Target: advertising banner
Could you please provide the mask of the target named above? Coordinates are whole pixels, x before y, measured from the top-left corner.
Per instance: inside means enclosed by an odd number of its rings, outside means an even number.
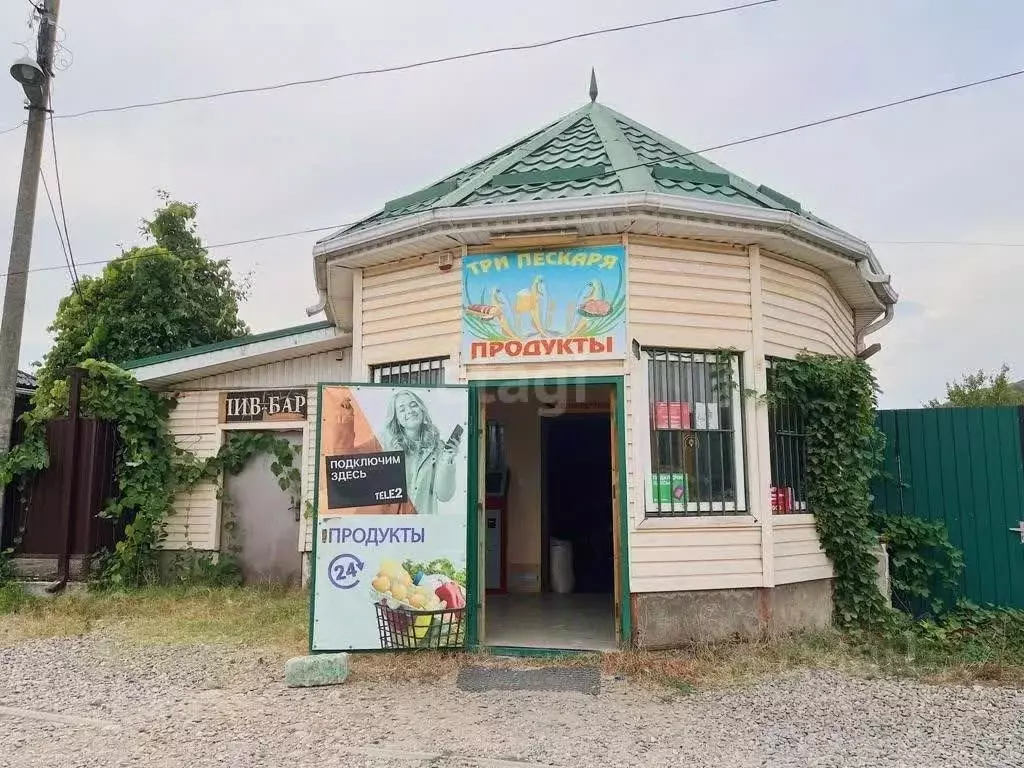
[[[320,403],[317,511],[311,645],[314,651],[460,647],[466,640],[467,530],[468,391],[461,387],[401,387],[358,385],[332,385],[321,388]]]
[[[626,252],[622,245],[531,252],[466,255],[462,260],[463,312],[462,360],[468,364],[530,361],[624,358],[626,353]]]

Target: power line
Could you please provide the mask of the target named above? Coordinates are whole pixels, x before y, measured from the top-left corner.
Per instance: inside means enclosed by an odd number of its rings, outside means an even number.
[[[1024,248],[1024,242],[958,241],[941,241],[907,240],[896,241],[868,239],[864,240],[873,245],[939,246]],[[339,229],[358,222],[319,227],[274,234],[239,240],[209,244],[202,246],[207,250],[250,244]],[[150,254],[140,254],[136,256],[130,256],[126,254],[114,259],[105,259],[77,262],[77,266],[87,266],[106,265],[117,259],[123,260],[134,260],[146,257]],[[64,270],[66,266],[52,265],[30,268],[27,272],[38,272]],[[0,273],[1,278],[13,273]]]
[[[0,131],[0,136],[16,131],[25,126],[27,122],[23,121],[16,125],[4,130]]]
[[[404,71],[450,62],[471,59],[489,55],[538,49],[576,40],[722,14],[775,3],[780,0],[757,0],[752,2],[717,9],[598,29],[537,42],[491,48],[403,64],[345,72],[316,78],[290,81],[268,85],[219,91],[198,95],[180,97],[111,107],[97,108],[64,115],[57,115],[57,119],[73,119],[95,114],[120,112],[190,102],[209,100],[230,96],[266,92],[302,86],[320,84],[352,78]]]
[[[938,96],[1024,75],[1024,69],[1018,71],[948,87],[875,105],[862,109],[769,132],[725,142],[687,153],[683,157],[703,154],[794,132],[893,108],[900,105]],[[322,226],[264,235],[259,237],[208,245],[207,250],[260,243],[340,228],[357,222],[328,226]],[[1024,243],[989,243],[926,241],[866,241],[879,245],[948,245],[1006,247],[1024,247]],[[607,171],[599,175],[606,175],[629,169],[655,165],[664,161],[650,161]],[[100,259],[95,261],[82,261],[83,266],[109,263],[111,259]],[[45,271],[63,268],[58,266],[31,267],[28,271]],[[11,272],[0,274],[5,277]]]
[[[329,230],[336,230],[358,222],[352,222],[352,223],[313,228],[282,233],[262,236],[241,240],[217,243],[204,246],[207,249],[213,249],[260,242],[307,234],[312,234]]]
[[[351,222],[347,224],[340,224],[261,236],[247,239],[203,245],[204,249],[208,250],[262,242],[290,237],[339,229],[357,222]],[[106,265],[117,260],[124,261],[144,258],[152,254],[141,253],[137,255],[124,254],[113,259],[104,259],[78,262],[76,266],[85,266]],[[28,273],[47,271],[64,270],[64,266],[54,265],[30,268],[24,271]],[[0,273],[0,277],[6,277],[11,274],[19,274],[23,272],[9,273]],[[55,222],[56,224],[56,214],[54,213]]]
[[[923,100],[930,98],[1024,75],[1024,69],[1014,71],[933,91],[824,118],[773,131],[720,144],[693,151],[689,151],[679,156],[684,158],[776,137],[806,129],[844,120]],[[659,159],[611,169],[595,176],[604,176],[616,174],[620,171],[662,164],[666,160]]]
[[[1024,242],[1004,242],[982,241],[942,241],[920,240],[869,240],[870,243],[878,245],[917,246],[948,246],[991,247],[1013,248],[1024,247]]]
[[[65,265],[72,279],[74,285],[77,287],[76,275],[71,266],[64,238],[54,205],[52,197],[49,190],[45,175],[40,166],[40,177],[49,206],[54,224],[56,228],[61,247],[65,260]],[[40,267],[38,268],[31,268],[26,272],[40,271],[54,269],[61,269],[61,267]]]
[[[74,259],[72,246],[66,216],[66,211],[63,199],[61,176],[56,144],[52,105],[52,85],[48,94],[48,100],[50,124],[50,131],[54,170],[57,186],[58,198],[64,231],[64,236],[67,246],[67,255],[74,285],[81,299],[81,294],[79,286],[79,278]]]

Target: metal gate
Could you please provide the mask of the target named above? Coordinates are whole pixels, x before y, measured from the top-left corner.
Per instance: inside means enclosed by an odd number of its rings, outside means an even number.
[[[874,486],[875,508],[890,514],[907,515],[945,523],[951,542],[962,550],[965,563],[958,596],[979,603],[1024,608],[1024,407],[994,407],[986,408],[933,408],[879,411],[877,424],[886,436],[884,475]]]
[[[77,428],[73,430],[70,418],[51,420],[46,426],[46,438],[50,464],[29,480],[25,496],[27,503],[19,508],[20,517],[11,519],[13,531],[18,538],[15,555],[29,557],[54,557],[66,553],[77,556],[93,554],[105,548],[113,547],[121,533],[112,521],[98,517],[107,501],[116,492],[114,470],[117,445],[117,429],[115,424],[87,418],[79,419]],[[78,443],[72,447],[72,434]]]

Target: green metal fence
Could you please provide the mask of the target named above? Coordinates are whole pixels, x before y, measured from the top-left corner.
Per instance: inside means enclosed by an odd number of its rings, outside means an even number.
[[[963,551],[965,563],[959,595],[975,602],[1024,608],[1024,519],[1024,408],[1012,407],[985,408],[935,408],[879,411],[877,423],[886,436],[884,473],[873,489],[876,510],[945,522],[951,541]]]

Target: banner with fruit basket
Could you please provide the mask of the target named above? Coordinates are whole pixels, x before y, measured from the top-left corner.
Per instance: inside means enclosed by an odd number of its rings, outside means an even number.
[[[465,387],[403,387],[349,384],[321,386],[320,397],[318,474],[311,645],[313,651],[435,648],[453,648],[465,645],[468,457],[468,393]]]

